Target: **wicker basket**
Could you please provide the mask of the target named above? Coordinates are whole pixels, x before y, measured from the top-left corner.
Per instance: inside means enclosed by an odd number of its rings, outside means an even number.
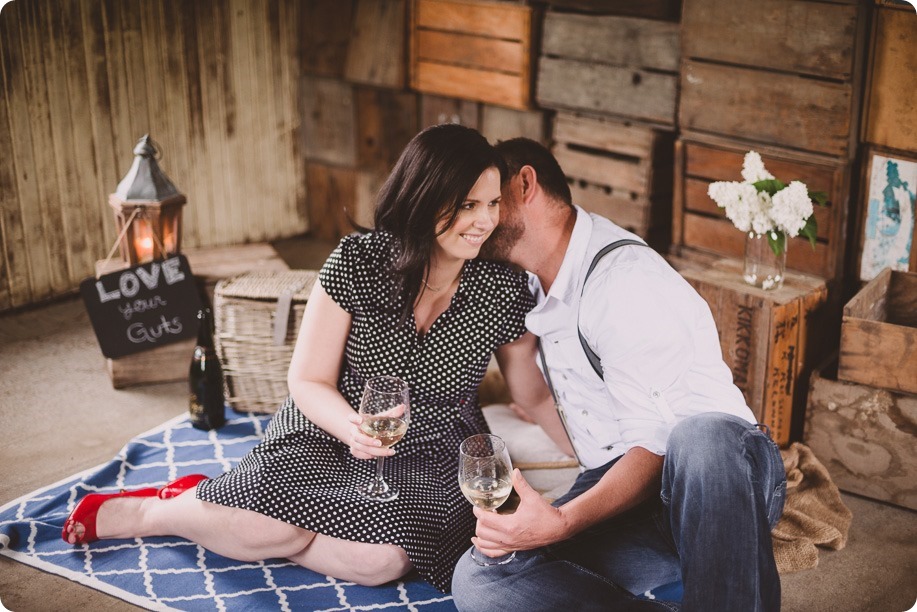
[[[306,302],[317,276],[317,271],[293,270],[281,272],[252,272],[221,281],[216,285],[214,296],[216,348],[224,373],[226,401],[234,410],[242,412],[274,413],[288,395],[287,371]],[[278,302],[290,304],[285,318],[278,308]],[[286,328],[274,329],[280,311],[280,324],[286,323]]]

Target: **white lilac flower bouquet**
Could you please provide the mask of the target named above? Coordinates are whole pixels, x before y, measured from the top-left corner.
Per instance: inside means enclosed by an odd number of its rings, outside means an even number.
[[[814,249],[817,232],[813,201],[823,205],[827,199],[826,193],[809,191],[804,183],[797,181],[784,184],[767,171],[759,154],[750,150],[744,157],[742,173],[743,182],[721,181],[710,184],[708,194],[720,208],[724,208],[727,216],[738,230],[767,236],[771,248],[778,257],[786,247],[786,237],[807,236]]]

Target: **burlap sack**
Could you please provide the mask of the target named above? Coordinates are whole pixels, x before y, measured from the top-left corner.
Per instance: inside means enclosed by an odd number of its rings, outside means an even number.
[[[842,502],[839,491],[825,468],[808,447],[800,443],[794,443],[782,452],[787,478],[787,496],[783,516],[772,531],[774,553],[779,572],[784,573],[817,567],[818,562],[817,545],[840,551],[846,544],[853,513]]]

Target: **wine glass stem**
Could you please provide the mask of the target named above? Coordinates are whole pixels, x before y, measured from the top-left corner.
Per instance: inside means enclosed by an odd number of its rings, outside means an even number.
[[[379,485],[383,482],[383,469],[384,457],[378,457],[376,464],[376,480]]]

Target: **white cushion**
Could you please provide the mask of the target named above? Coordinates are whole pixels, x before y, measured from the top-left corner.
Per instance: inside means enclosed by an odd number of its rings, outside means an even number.
[[[561,451],[539,425],[526,422],[519,418],[511,408],[504,404],[494,404],[484,407],[483,413],[492,433],[502,438],[507,445],[513,465],[521,470],[530,469],[550,469],[573,468],[578,466],[578,462]]]

